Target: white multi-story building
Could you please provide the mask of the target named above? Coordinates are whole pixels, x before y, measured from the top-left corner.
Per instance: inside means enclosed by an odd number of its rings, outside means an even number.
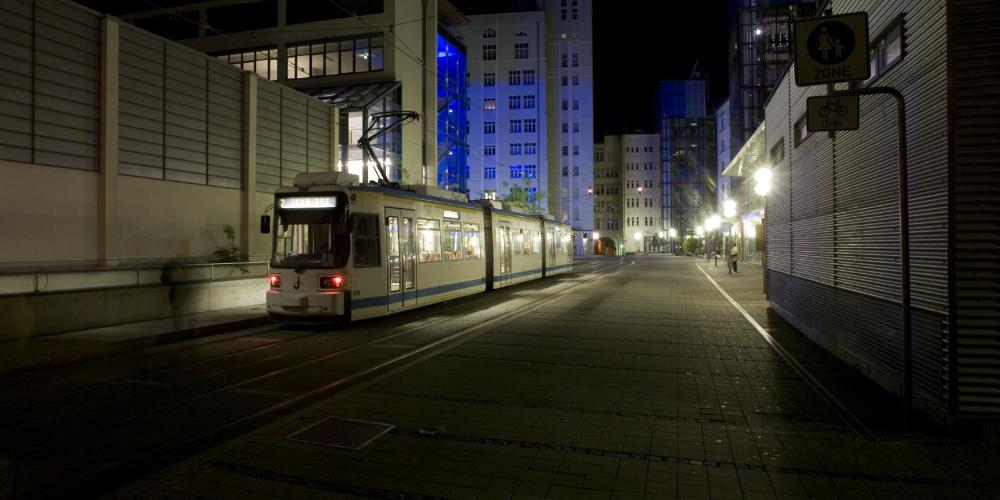
[[[623,134],[621,138],[621,163],[622,167],[624,214],[624,247],[627,252],[658,252],[665,251],[666,236],[662,230],[661,204],[663,187],[660,175],[659,152],[659,134]]]
[[[469,89],[469,173],[468,186],[471,199],[487,198],[504,199],[513,191],[522,190],[529,210],[548,213],[547,199],[549,188],[547,136],[546,132],[545,39],[545,16],[542,11],[469,16],[469,24],[451,29],[466,46],[468,55]]]
[[[592,50],[592,2],[588,0],[561,0],[543,3],[546,19],[548,72],[547,73],[549,156],[553,167],[549,169],[550,193],[549,212],[572,225],[575,233],[576,254],[588,254],[593,252],[591,241],[594,224],[593,177],[593,73]]]

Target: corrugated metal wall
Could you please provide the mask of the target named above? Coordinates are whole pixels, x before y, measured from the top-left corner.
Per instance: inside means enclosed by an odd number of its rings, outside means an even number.
[[[953,217],[952,221],[953,269],[952,279],[956,338],[954,347],[956,411],[966,415],[997,415],[1000,411],[1000,170],[996,167],[1000,152],[1000,102],[997,98],[996,82],[1000,80],[1000,39],[997,35],[1000,24],[1000,3],[980,0],[950,0],[948,6],[949,28],[949,65],[951,80],[952,183]]]
[[[793,126],[805,113],[807,96],[825,94],[826,86],[796,87],[792,68],[767,106],[767,139],[768,149],[783,136],[789,146],[785,161],[775,165],[773,189],[767,200],[767,261],[770,298],[835,352],[862,364],[873,378],[894,390],[901,384],[900,279],[897,142],[895,101],[889,96],[864,96],[861,101],[861,131],[839,132],[833,140],[824,132],[814,133],[795,147]],[[867,11],[873,39],[904,12],[905,56],[871,85],[895,87],[904,93],[907,110],[914,352],[915,394],[923,408],[943,413],[948,404],[947,313],[947,153],[944,0],[887,2],[856,0],[835,3],[835,13]]]
[[[258,84],[257,117],[257,190],[263,192],[273,192],[282,186],[291,186],[297,173],[313,171],[326,171],[332,168],[330,153],[330,107],[322,102],[277,84],[261,79]]]
[[[0,159],[96,171],[98,163],[100,104],[100,74],[101,18],[97,14],[53,0],[6,0],[0,4],[0,62],[7,76],[0,83]]]

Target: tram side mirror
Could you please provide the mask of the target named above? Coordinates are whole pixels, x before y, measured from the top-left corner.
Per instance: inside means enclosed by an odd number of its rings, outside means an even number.
[[[265,214],[261,216],[260,221],[260,232],[264,234],[270,233],[271,223],[271,217]]]

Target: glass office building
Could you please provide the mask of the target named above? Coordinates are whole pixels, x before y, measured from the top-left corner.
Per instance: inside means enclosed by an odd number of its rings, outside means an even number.
[[[447,33],[439,32],[437,36],[437,134],[438,154],[437,185],[441,188],[464,193],[468,193],[469,166],[468,161],[467,118],[467,62],[464,46]]]

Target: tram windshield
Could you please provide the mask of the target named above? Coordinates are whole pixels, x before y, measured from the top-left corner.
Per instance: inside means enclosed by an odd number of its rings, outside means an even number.
[[[330,210],[279,210],[271,266],[279,268],[337,268],[346,266],[350,245],[350,236],[341,211]]]

